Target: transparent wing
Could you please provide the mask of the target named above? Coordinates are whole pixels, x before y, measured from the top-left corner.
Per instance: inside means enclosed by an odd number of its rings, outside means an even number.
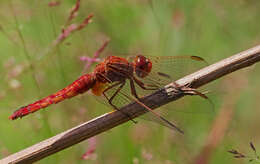
[[[203,58],[196,56],[164,56],[160,57],[154,56],[144,56],[147,58],[152,62],[152,69],[151,71],[146,77],[142,78],[138,78],[136,74],[133,75],[136,77],[143,83],[150,86],[156,86],[155,88],[159,89],[163,87],[171,82],[175,81],[200,69],[208,65],[208,64]],[[210,99],[206,99],[207,100],[206,104],[210,107],[206,108],[198,109],[193,111],[193,110],[186,111],[186,113],[212,113],[213,110],[214,112],[214,105],[211,101]],[[147,94],[151,94],[151,91],[147,90],[143,90],[143,93]],[[135,57],[130,57],[131,61]],[[205,101],[205,99],[201,100]],[[137,70],[140,71],[142,70]]]
[[[124,106],[131,103],[136,101],[142,105],[144,106],[145,110],[147,110],[149,112],[142,116],[140,117],[146,120],[153,121],[160,124],[173,130],[177,130],[178,132],[182,133],[184,132],[173,123],[169,121],[163,117],[159,115],[153,111],[149,111],[150,109],[144,104],[138,101],[133,95],[129,94],[131,88],[128,79],[120,91],[117,90],[120,88],[120,85],[113,87],[108,90],[107,89],[106,96],[107,94],[106,103],[104,104],[112,106],[108,103],[107,98],[110,99],[110,98],[114,97],[111,103],[116,106],[117,109],[119,109]],[[111,86],[113,86],[113,82],[112,84],[109,84],[108,87]],[[116,93],[116,96],[113,95]],[[104,97],[103,98],[104,100]]]
[[[111,108],[113,108],[109,102],[108,100],[112,98],[111,97],[115,94],[118,89],[119,89],[120,85],[119,85],[117,86],[116,86],[110,89],[106,92],[107,97],[103,96],[104,95],[100,96],[95,96],[98,101],[107,106]],[[132,102],[134,102],[130,100],[120,94],[120,91],[119,94],[116,95],[112,102],[118,109]],[[115,84],[116,83],[110,83],[106,85],[105,88],[109,88]],[[126,90],[125,88],[129,88],[128,84],[126,83],[124,87],[121,89]],[[117,109],[112,109],[115,110]]]
[[[135,77],[143,83],[149,86],[153,86],[154,90],[145,90],[135,83],[136,92],[139,98],[148,95],[172,81],[174,81],[207,65],[207,63],[202,58],[194,56],[171,56],[161,57],[145,56],[152,61],[152,70],[149,75],[144,78],[139,78],[134,74]],[[118,108],[118,109],[128,104],[134,102],[135,98],[131,93],[131,89],[129,79],[126,79],[126,82],[121,89],[121,85],[117,85],[111,88],[112,87],[115,83],[108,84],[106,87],[110,88],[110,89],[105,92],[107,96],[104,102],[104,96],[102,101],[106,104],[112,106],[107,101],[113,97],[115,98],[110,102]],[[143,118],[147,120],[155,121],[156,122],[172,129],[180,129],[175,126],[171,126],[164,120],[156,116],[149,111]],[[166,113],[165,109],[163,113]],[[118,93],[115,95],[116,91]],[[131,57],[130,60],[131,63]]]
[[[161,87],[173,81],[175,81],[183,77],[200,69],[208,65],[206,61],[202,58],[197,56],[159,56],[161,57],[153,56],[145,56],[144,54],[145,57],[150,59],[152,63],[152,69],[150,73],[144,78],[139,78],[135,75],[139,80],[148,85],[156,85],[157,87]],[[133,60],[133,57],[130,57],[130,60]]]

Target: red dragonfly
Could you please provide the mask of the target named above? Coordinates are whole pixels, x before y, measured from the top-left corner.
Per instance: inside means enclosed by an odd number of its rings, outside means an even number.
[[[83,93],[91,89],[92,93],[97,96],[103,96],[114,109],[119,110],[119,106],[126,105],[125,104],[134,100],[138,100],[148,92],[145,91],[155,91],[162,88],[165,85],[174,80],[176,80],[184,75],[197,69],[203,65],[205,67],[205,60],[197,56],[175,56],[155,57],[151,56],[137,55],[128,59],[121,57],[113,56],[109,56],[102,62],[97,65],[92,73],[86,74],[80,77],[71,84],[59,91],[33,103],[18,109],[8,119],[14,120],[35,112],[52,104],[55,104],[67,99]],[[150,112],[157,117],[158,120],[165,125],[182,133],[184,132],[175,125],[147,107]],[[195,93],[204,98],[208,98],[203,94],[197,91]],[[128,98],[131,96],[135,99]],[[192,89],[188,91],[196,91]],[[127,94],[129,96],[123,96]]]

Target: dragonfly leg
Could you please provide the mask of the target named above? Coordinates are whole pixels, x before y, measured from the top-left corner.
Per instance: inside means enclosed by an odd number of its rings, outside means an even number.
[[[150,86],[146,85],[141,81],[137,79],[137,78],[133,76],[133,79],[138,85],[139,86],[143,89],[146,90],[155,90],[160,89],[155,85],[151,86],[153,85]]]
[[[169,127],[178,131],[183,134],[184,134],[184,132],[174,124],[163,117],[154,111],[143,103],[142,102],[138,96],[136,90],[134,83],[134,80],[132,79],[130,79],[130,83],[131,91],[132,95],[138,100],[135,100],[147,110],[151,113],[164,124],[168,127]]]
[[[140,99],[138,95],[137,94],[136,90],[133,79],[130,79],[130,83],[131,91],[132,95],[140,101]]]
[[[214,112],[215,107],[214,104],[210,98],[203,93],[202,93],[197,90],[196,89],[185,86],[183,87],[181,87],[180,90],[184,93],[190,95],[197,95],[207,100],[208,100],[208,101],[211,105]]]
[[[188,87],[184,86],[181,87],[177,86],[179,90],[186,94],[191,95],[197,95],[205,99],[208,99],[208,97],[204,94],[193,88]]]
[[[132,122],[137,123],[137,121],[133,120],[130,115],[120,110],[117,106],[112,103],[113,100],[117,94],[118,94],[125,84],[125,81],[121,82],[123,81],[119,81],[119,82],[112,85],[105,89],[103,92],[104,97],[105,97],[110,105],[115,109],[121,112],[128,117],[129,117]],[[106,94],[107,91],[114,87],[118,86],[119,85],[120,85],[118,89],[117,88],[116,92],[114,92],[112,96],[109,98],[108,97]]]
[[[172,86],[177,90],[175,91],[182,92],[185,94],[190,95],[197,95],[205,99],[209,99],[206,95],[200,92],[194,88],[191,88],[190,85],[192,84],[188,84],[185,86],[181,86],[178,84],[174,82],[172,83],[176,86]]]

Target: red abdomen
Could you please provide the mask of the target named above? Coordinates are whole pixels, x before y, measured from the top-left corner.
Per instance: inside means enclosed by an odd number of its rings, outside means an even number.
[[[52,104],[55,104],[60,102],[64,100],[65,99],[73,97],[79,94],[83,93],[87,91],[95,85],[96,80],[93,74],[85,74],[71,84],[66,87],[63,89],[55,93],[44,98],[26,106],[20,108],[13,113],[13,114],[8,118],[12,120],[23,117],[24,116],[34,112],[38,110],[46,107]]]

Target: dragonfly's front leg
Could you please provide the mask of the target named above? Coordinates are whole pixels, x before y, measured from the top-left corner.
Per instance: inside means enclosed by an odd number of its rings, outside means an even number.
[[[194,88],[189,87],[192,85],[190,83],[184,86],[181,86],[175,82],[173,82],[173,85],[169,85],[168,87],[173,88],[177,91],[182,92],[185,94],[190,95],[197,95],[205,99],[209,99],[205,94],[200,92]]]
[[[180,86],[180,85],[174,82],[172,82],[174,83],[165,87],[165,88],[169,96],[171,96],[175,94],[176,93],[182,93],[188,95],[197,95],[207,100],[208,100],[208,101],[211,105],[214,112],[214,104],[211,99],[207,96],[206,97],[205,93],[199,92],[197,89],[189,87],[192,85],[190,84],[188,84],[184,86]]]

